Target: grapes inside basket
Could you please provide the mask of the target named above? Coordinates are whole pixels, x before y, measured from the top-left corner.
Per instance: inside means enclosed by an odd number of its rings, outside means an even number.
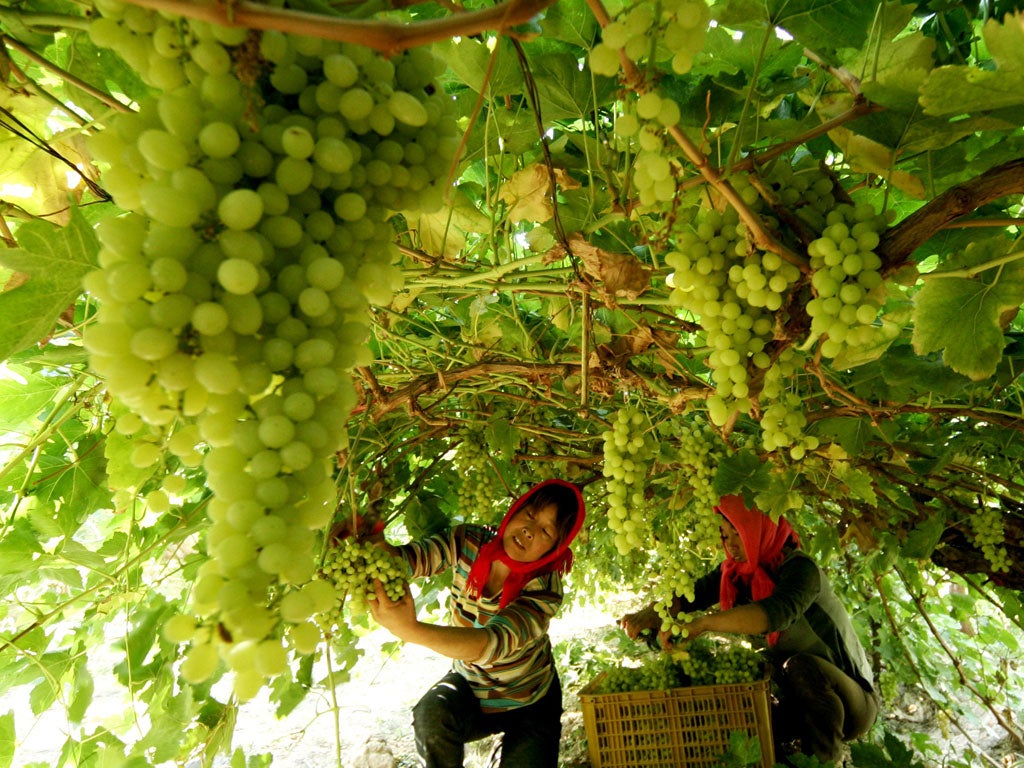
[[[765,658],[763,652],[742,641],[734,640],[725,641],[704,636],[696,639],[680,649],[652,653],[631,662],[624,662],[608,669],[601,682],[593,692],[600,694],[661,690],[690,686],[720,685],[753,682],[763,678],[765,671]]]

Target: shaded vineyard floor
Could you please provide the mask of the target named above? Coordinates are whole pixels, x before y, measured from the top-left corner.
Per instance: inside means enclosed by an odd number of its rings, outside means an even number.
[[[381,629],[364,636],[359,645],[365,650],[349,681],[337,687],[333,699],[324,689],[313,692],[288,717],[278,718],[265,694],[240,707],[233,744],[251,755],[270,754],[273,766],[289,768],[413,768],[417,766],[411,721],[411,708],[425,690],[448,671],[448,659],[418,646],[407,645],[388,656],[381,648],[392,637]],[[630,606],[626,599],[612,601],[606,609],[572,609],[552,622],[550,633],[560,652],[559,665],[564,694],[563,733],[559,768],[591,768],[578,696],[578,692],[593,677],[589,661],[615,657],[616,644],[629,643],[615,627],[615,619]],[[12,768],[21,768],[30,764],[55,765],[69,724],[58,712],[47,713],[26,730],[32,707],[24,687],[0,699],[0,712],[15,712],[21,742],[16,745]],[[948,745],[950,754],[961,753],[966,740],[954,732],[947,735],[939,732],[935,716],[920,698],[908,693],[886,715],[886,728],[899,733],[930,733],[935,743]],[[96,654],[96,700],[88,718],[101,722],[123,720],[127,703],[123,692],[112,686],[110,670],[116,661],[114,652]],[[972,727],[972,737],[1007,768],[1024,768],[1024,756],[1014,751],[991,722],[982,717]],[[465,768],[486,768],[494,740],[488,739],[468,746]],[[226,768],[230,762],[226,757],[215,760],[215,768]],[[198,761],[184,768],[199,768]]]

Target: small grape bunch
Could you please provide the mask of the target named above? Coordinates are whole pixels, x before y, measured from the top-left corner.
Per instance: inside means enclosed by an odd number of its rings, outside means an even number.
[[[334,582],[339,593],[347,594],[351,608],[365,613],[368,601],[376,599],[374,580],[381,580],[386,596],[391,600],[399,600],[406,592],[406,566],[403,560],[370,542],[359,542],[350,537],[341,540],[329,551],[321,569],[324,577]]]

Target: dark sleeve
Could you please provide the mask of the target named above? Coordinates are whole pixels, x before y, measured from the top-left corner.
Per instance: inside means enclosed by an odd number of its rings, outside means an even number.
[[[710,572],[697,579],[694,585],[694,599],[690,600],[683,596],[677,595],[673,605],[675,613],[705,610],[719,603],[721,582],[721,564]]]
[[[780,568],[775,589],[771,595],[755,602],[766,612],[770,632],[785,630],[805,615],[818,596],[821,588],[821,577],[817,564],[808,556],[795,556],[787,559]]]

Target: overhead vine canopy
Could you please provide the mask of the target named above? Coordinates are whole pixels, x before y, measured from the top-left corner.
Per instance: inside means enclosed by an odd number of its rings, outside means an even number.
[[[29,0],[0,8],[2,159],[0,338],[0,497],[5,509],[0,572],[15,600],[1,653],[10,680],[32,679],[39,654],[51,648],[39,711],[72,679],[80,718],[90,695],[78,654],[100,634],[107,609],[93,596],[118,591],[140,619],[127,642],[140,656],[119,674],[149,688],[146,701],[178,696],[146,654],[186,655],[181,674],[202,700],[227,665],[241,700],[270,684],[283,699],[307,680],[337,595],[318,575],[335,526],[363,515],[415,536],[455,517],[488,519],[529,483],[557,474],[584,485],[594,514],[584,538],[597,583],[695,567],[716,542],[709,504],[722,493],[743,493],[769,513],[801,520],[830,559],[855,550],[873,590],[895,571],[920,611],[936,582],[917,573],[926,561],[966,578],[1020,628],[1015,592],[1024,587],[1024,428],[1022,398],[1024,270],[1024,10],[1011,0],[975,3],[666,0],[660,3],[547,2],[382,4]],[[973,691],[1017,741],[1020,726],[997,712],[1009,691]],[[90,617],[69,647],[49,627],[79,611]],[[340,649],[354,650],[351,626],[327,624]],[[888,602],[871,620],[900,635]],[[135,594],[153,579],[167,588]]]

